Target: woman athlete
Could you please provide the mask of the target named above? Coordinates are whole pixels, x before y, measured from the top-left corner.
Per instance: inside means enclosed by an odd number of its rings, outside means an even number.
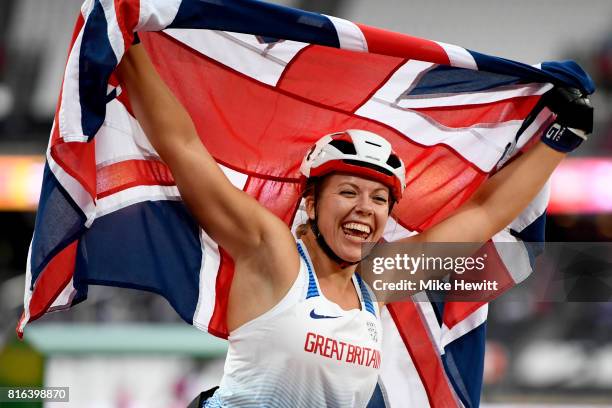
[[[127,52],[117,72],[127,90],[134,113],[153,146],[170,169],[183,199],[202,227],[217,243],[228,251],[235,263],[235,272],[229,296],[228,310],[229,348],[221,385],[203,406],[330,407],[365,407],[377,383],[380,360],[381,330],[378,309],[365,286],[354,272],[361,257],[361,243],[378,241],[381,237],[392,207],[401,197],[405,184],[404,166],[385,139],[370,132],[355,130],[345,131],[322,138],[305,157],[301,170],[308,180],[304,198],[309,222],[297,244],[288,226],[247,194],[231,184],[201,142],[190,117],[158,75],[142,46],[136,44]],[[450,217],[406,242],[485,242],[512,221],[540,190],[567,152],[578,146],[583,139],[565,126],[588,130],[588,125],[576,125],[567,113],[557,119],[559,129],[485,182],[475,194]],[[572,112],[572,107],[591,109],[588,100],[578,93],[562,92],[561,110]]]

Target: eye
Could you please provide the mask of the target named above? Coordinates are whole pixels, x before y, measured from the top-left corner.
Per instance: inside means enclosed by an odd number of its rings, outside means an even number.
[[[356,192],[352,190],[341,190],[340,194],[344,196],[350,197],[354,197],[356,194]]]
[[[382,196],[377,196],[373,197],[374,200],[375,201],[382,204],[386,204],[388,201],[388,199],[386,197]]]

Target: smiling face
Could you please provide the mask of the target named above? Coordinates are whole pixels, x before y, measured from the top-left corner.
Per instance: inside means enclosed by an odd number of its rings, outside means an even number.
[[[314,220],[316,212],[318,220],[318,227],[328,245],[341,258],[350,262],[355,262],[361,260],[361,243],[366,242],[377,242],[381,237],[388,218],[390,199],[388,187],[379,182],[357,176],[344,174],[333,174],[326,177],[319,186],[315,213],[315,200],[312,194],[306,197],[306,209],[310,220]]]

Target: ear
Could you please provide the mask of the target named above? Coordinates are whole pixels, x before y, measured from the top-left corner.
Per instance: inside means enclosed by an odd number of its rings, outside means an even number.
[[[313,194],[308,194],[304,199],[306,212],[309,219],[310,220],[314,220],[316,215],[315,201],[314,196]]]

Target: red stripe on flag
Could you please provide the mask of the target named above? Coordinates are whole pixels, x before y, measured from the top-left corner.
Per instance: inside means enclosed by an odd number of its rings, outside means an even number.
[[[514,120],[523,120],[531,111],[535,106],[540,98],[540,96],[529,96],[527,97],[518,97],[490,103],[475,105],[470,105],[450,106],[426,108],[416,108],[412,110],[423,114],[443,125],[448,127],[457,128],[467,127],[482,124],[498,124],[502,122]]]
[[[386,305],[388,309],[425,388],[431,408],[454,408],[460,406],[450,385],[438,352],[422,319],[414,302],[397,302]]]
[[[291,225],[292,219],[296,209],[296,202],[299,206],[300,198],[300,184],[295,182],[290,183],[282,181],[269,180],[252,176],[248,180],[248,185],[244,186],[244,191],[255,198],[265,207],[285,222],[286,224]]]
[[[75,240],[52,258],[45,268],[40,274],[36,280],[29,307],[30,318],[29,321],[35,320],[43,315],[50,307],[72,278],[74,271],[75,262],[78,240]]]
[[[397,33],[361,24],[357,24],[363,33],[367,43],[368,52],[403,58],[413,59],[435,63],[439,64],[450,65],[450,60],[445,50],[436,42],[420,38]]]
[[[450,329],[462,321],[477,310],[487,302],[446,302],[444,306],[443,319],[443,323]]]
[[[206,57],[185,45],[163,34],[144,33],[142,40],[162,77],[189,111],[205,145],[218,161],[241,172],[263,178],[288,179],[296,180],[299,176],[299,166],[304,154],[322,135],[343,129],[354,128],[372,131],[386,138],[406,163],[410,187],[397,207],[397,214],[402,214],[402,223],[414,230],[439,221],[452,212],[486,178],[486,174],[446,145],[427,147],[419,145],[388,125],[353,114],[262,83]],[[334,76],[324,81],[335,82],[347,81],[340,71],[333,69]],[[452,182],[440,189],[441,180],[445,180],[450,173]],[[413,172],[423,172],[422,177],[414,181]],[[364,53],[353,53],[356,60]]]
[[[208,332],[220,338],[227,338],[229,334],[227,322],[227,311],[231,285],[234,273],[234,263],[232,258],[223,248],[219,247],[220,259],[219,269],[217,275],[215,290],[215,306],[208,327]]]
[[[53,146],[57,144],[62,142],[59,131],[60,122],[59,121],[59,116],[60,102],[58,102],[55,115],[51,133],[50,142],[51,150]],[[62,94],[63,90],[63,86],[60,90],[59,100],[61,101]]]
[[[490,281],[497,282],[497,290],[489,292],[482,291],[478,302],[462,301],[446,302],[442,319],[444,324],[450,329],[465,319],[486,303],[496,298],[517,284],[509,272],[506,265],[499,255],[493,242],[490,241],[471,256],[476,257],[486,257],[485,268],[479,272],[478,277],[474,279],[474,282]],[[448,293],[452,299],[474,299],[474,293],[471,291],[458,291]],[[462,279],[472,280],[471,279],[463,277]]]
[[[123,37],[126,51],[132,43],[134,36],[133,31],[137,24],[138,24],[140,11],[140,0],[114,0],[117,22]]]
[[[355,63],[355,52],[319,46],[310,46],[305,48],[294,58],[285,70],[276,87],[316,102],[349,112],[353,112],[372,92],[379,87],[398,66],[402,64],[403,59],[373,54],[359,54],[359,63]],[[340,82],[338,78],[346,79]]]
[[[119,162],[100,168],[97,172],[97,198],[102,198],[112,194],[135,186],[146,185],[161,185],[165,186],[174,185],[175,183],[169,168],[163,162],[155,160],[128,160]]]
[[[95,154],[95,146],[94,142],[83,143],[83,142],[60,142],[51,147],[51,155],[56,162],[61,166],[63,170],[79,182],[92,198],[92,201],[96,196],[96,177]]]
[[[25,312],[26,311],[22,312],[21,316],[17,324],[16,329],[16,333],[18,337],[20,340],[23,339],[23,332],[22,325],[24,322],[25,316]]]

